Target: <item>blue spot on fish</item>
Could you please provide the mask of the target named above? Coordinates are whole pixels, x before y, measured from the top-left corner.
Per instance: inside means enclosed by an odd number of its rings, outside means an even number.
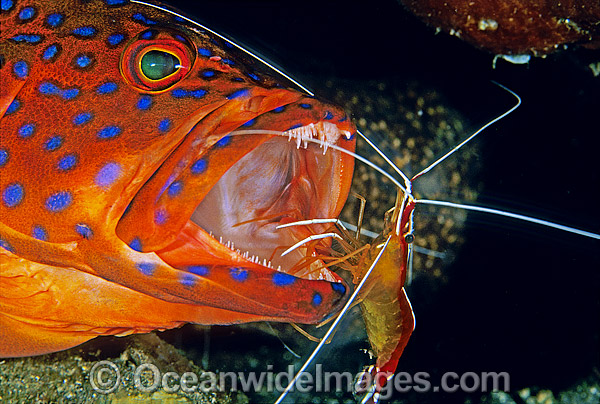
[[[114,6],[126,4],[127,0],[105,0],[105,3],[109,6]]]
[[[3,193],[3,202],[6,207],[11,208],[18,206],[21,202],[24,196],[24,190],[23,186],[19,183],[14,183],[7,186]]]
[[[326,111],[326,113],[324,119],[326,120],[330,120],[334,117],[333,113],[329,112],[331,111]]]
[[[73,124],[77,125],[78,126],[82,125],[88,122],[93,118],[93,114],[89,112],[85,112],[77,115],[73,118]]]
[[[12,253],[14,250],[10,244],[6,241],[4,239],[0,238],[0,247]]]
[[[333,290],[343,295],[344,294],[346,293],[346,288],[343,284],[338,282],[330,283]]]
[[[19,100],[15,99],[14,99],[9,106],[6,111],[6,116],[15,112],[20,108],[21,104]]]
[[[73,168],[77,163],[77,159],[76,155],[72,154],[69,154],[60,159],[58,163],[58,169],[62,171],[67,171]]]
[[[183,272],[185,273],[180,273],[180,278],[179,280],[182,285],[187,287],[191,287],[194,286],[197,281],[197,277],[192,274]]]
[[[241,89],[232,93],[226,97],[226,98],[230,100],[233,99],[247,95],[249,93],[249,89]]]
[[[12,0],[1,0],[0,5],[0,9],[3,11],[7,11],[11,9],[13,7],[14,3]]]
[[[285,110],[285,106],[282,106],[278,107],[272,110],[272,112],[279,113],[283,112]]]
[[[9,155],[8,151],[4,149],[0,149],[0,167],[4,166],[8,160],[9,159]]]
[[[231,141],[231,136],[228,135],[220,139],[215,145],[217,147],[224,147],[228,145]]]
[[[19,18],[22,20],[28,20],[33,18],[35,14],[35,9],[32,7],[26,7],[22,9],[19,14]]]
[[[49,95],[55,95],[60,93],[60,89],[55,85],[51,83],[47,82],[45,82],[41,84],[40,83],[39,90],[42,94]]]
[[[152,103],[152,99],[150,96],[146,95],[142,95],[139,99],[137,103],[136,107],[141,110],[147,110],[151,107]]]
[[[150,39],[154,38],[155,34],[156,36],[156,31],[150,30],[148,30],[144,32],[139,36],[143,39],[149,40]]]
[[[93,60],[90,56],[83,54],[77,56],[75,60],[75,64],[81,68],[86,68],[90,66],[93,62]]]
[[[120,44],[124,39],[125,38],[123,34],[117,33],[109,36],[107,40],[108,44],[112,46],[116,46]]]
[[[155,223],[159,225],[163,225],[167,222],[168,218],[168,214],[166,210],[164,209],[158,209],[155,213],[154,219]]]
[[[72,89],[63,90],[61,93],[62,98],[66,100],[70,100],[73,99],[78,96],[79,92],[79,90],[74,88]]]
[[[75,226],[75,231],[84,238],[86,239],[90,239],[93,235],[93,233],[89,226],[85,224],[80,223]]]
[[[229,271],[232,279],[238,282],[243,282],[247,280],[248,276],[248,271],[242,268],[236,267],[231,267]]]
[[[46,19],[47,24],[53,27],[57,27],[61,25],[64,19],[63,15],[58,13],[54,13],[49,15]]]
[[[170,185],[167,192],[169,197],[173,198],[177,196],[182,192],[183,188],[183,183],[180,181],[176,181]]]
[[[109,94],[117,90],[118,87],[116,83],[112,82],[106,82],[98,87],[96,91],[99,95]]]
[[[144,251],[143,250],[142,244],[140,239],[137,237],[136,237],[129,243],[129,247],[134,250],[140,252]]]
[[[189,272],[200,276],[204,276],[208,275],[209,271],[209,268],[206,266],[199,265],[201,266],[189,266],[187,269]]]
[[[11,37],[10,39],[16,42],[36,43],[40,42],[43,38],[39,35],[29,34],[21,34]]]
[[[229,65],[233,65],[236,63],[232,61],[233,60],[223,58],[221,61],[223,63]]]
[[[190,90],[180,89],[176,89],[171,92],[171,95],[175,98],[183,98],[187,97],[200,98],[204,97],[207,93],[207,91],[202,89]]]
[[[256,74],[252,73],[247,73],[248,76],[252,79],[256,81],[259,81],[260,79]]]
[[[286,273],[281,272],[277,272],[273,274],[272,281],[276,286],[287,286],[293,284],[296,280],[297,278],[293,276]]]
[[[156,264],[147,262],[143,262],[141,263],[137,263],[136,266],[139,271],[143,274],[148,276],[152,276],[154,273],[156,269]]]
[[[24,61],[20,61],[16,62],[13,67],[13,71],[16,76],[21,79],[26,79],[29,73],[29,68],[28,64]]]
[[[75,28],[72,32],[74,35],[82,37],[91,37],[95,35],[97,30],[93,27],[89,26],[85,26],[83,27]]]
[[[248,121],[241,126],[245,127],[249,127],[255,124],[256,120],[257,119],[253,119]]]
[[[159,122],[158,128],[160,132],[165,132],[169,131],[172,125],[172,121],[168,118],[166,118]]]
[[[171,92],[172,96],[176,98],[182,98],[186,96],[187,95],[187,91],[182,89],[176,89]]]
[[[120,135],[121,131],[122,131],[120,127],[116,126],[107,126],[99,131],[96,136],[101,139],[110,139]]]
[[[210,78],[214,77],[216,73],[215,72],[214,70],[206,70],[202,72],[201,75],[206,78]]]
[[[51,212],[56,213],[60,212],[64,210],[71,205],[72,201],[72,197],[70,192],[66,191],[62,191],[53,194],[46,199],[45,205],[46,209]]]
[[[209,57],[211,56],[211,54],[210,50],[202,48],[200,49],[198,49],[198,53],[202,56]]]
[[[201,174],[205,172],[207,168],[207,164],[206,160],[202,159],[199,159],[192,165],[191,170],[192,174],[196,175]]]
[[[61,147],[63,143],[63,139],[61,135],[57,135],[52,137],[45,142],[44,147],[47,151],[52,151],[56,150]]]
[[[311,109],[312,107],[312,105],[307,103],[302,103],[298,105],[301,105],[299,106],[305,109]]]
[[[121,174],[122,170],[120,165],[116,163],[111,162],[106,164],[100,169],[95,178],[95,184],[101,187],[106,187],[110,186],[118,179]]]
[[[35,124],[28,123],[30,124],[25,124],[19,128],[19,129],[18,133],[21,138],[27,138],[31,136],[35,131],[36,125],[35,127]]]
[[[52,59],[56,57],[59,53],[60,49],[58,44],[50,44],[44,51],[42,55],[42,59],[47,61]]]
[[[32,232],[32,236],[36,239],[43,241],[47,241],[48,237],[47,232],[44,227],[37,225],[33,227]]]
[[[137,21],[141,22],[146,25],[152,25],[156,24],[156,21],[151,20],[147,18],[147,17],[140,13],[137,13],[132,16],[135,21]]]
[[[50,96],[51,95],[60,95],[63,99],[68,100],[75,98],[79,94],[79,90],[75,88],[70,89],[62,90],[54,84],[49,82],[45,82],[39,85],[39,90],[42,94]]]
[[[322,302],[322,297],[319,293],[315,293],[313,296],[312,301],[312,305],[315,306],[319,306]]]

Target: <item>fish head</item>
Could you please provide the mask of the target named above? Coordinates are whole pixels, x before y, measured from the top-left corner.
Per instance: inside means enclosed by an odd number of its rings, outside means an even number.
[[[166,322],[187,321],[221,323],[266,319],[316,323],[338,309],[348,294],[344,282],[315,259],[292,275],[287,272],[309,253],[301,247],[287,258],[276,258],[278,250],[325,229],[317,224],[277,229],[277,225],[311,218],[337,217],[349,193],[354,158],[333,148],[354,151],[355,127],[343,110],[312,96],[232,42],[166,7],[138,2],[109,0],[92,2],[35,2],[23,19],[23,7],[3,10],[0,113],[2,125],[1,238],[6,252],[28,262],[46,265],[54,271],[49,277],[58,285],[58,269],[74,269],[92,277],[87,282],[104,281],[151,297],[156,304],[207,307],[205,316],[200,309],[179,318],[175,308]]]

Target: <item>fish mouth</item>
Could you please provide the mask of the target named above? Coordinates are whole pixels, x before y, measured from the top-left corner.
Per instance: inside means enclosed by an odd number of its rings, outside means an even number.
[[[340,281],[338,277],[325,268],[319,260],[305,260],[308,249],[300,247],[283,256],[283,251],[306,237],[323,232],[327,226],[317,224],[277,228],[282,224],[309,219],[337,217],[340,194],[335,196],[335,190],[340,188],[338,176],[334,174],[339,171],[340,152],[331,148],[343,136],[349,137],[350,133],[341,131],[333,123],[323,122],[294,129],[266,141],[237,161],[220,179],[198,205],[189,220],[230,249],[231,253],[252,262],[307,279],[322,279],[332,281]],[[310,139],[319,139],[322,144],[312,143]]]
[[[331,147],[351,138],[351,133],[329,122],[319,122],[289,130],[276,137],[267,130],[261,135],[259,130],[255,130],[256,134],[239,134],[243,136],[261,136],[268,139],[247,153],[227,170],[202,199],[183,228],[176,242],[157,252],[164,261],[181,270],[194,263],[228,265],[249,268],[260,266],[267,270],[284,272],[299,278],[335,282],[343,282],[342,278],[327,268],[320,259],[311,256],[310,250],[304,245],[283,256],[282,252],[296,243],[312,235],[324,232],[330,225],[318,224],[302,225],[278,228],[279,225],[315,218],[336,218],[345,202],[353,169],[351,157]],[[331,240],[320,240],[321,245],[328,245]],[[236,135],[235,131],[227,136]]]

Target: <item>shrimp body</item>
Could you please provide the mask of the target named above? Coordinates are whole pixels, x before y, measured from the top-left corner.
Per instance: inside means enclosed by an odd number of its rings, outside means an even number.
[[[382,372],[394,372],[400,357],[414,329],[415,322],[413,312],[404,289],[407,271],[409,254],[409,247],[406,236],[410,231],[409,219],[415,206],[412,201],[400,213],[398,204],[386,214],[384,229],[368,251],[364,265],[359,265],[358,270],[361,278],[366,274],[366,270],[371,267],[384,243],[389,238],[387,246],[370,276],[367,285],[363,288],[364,294],[359,296],[361,308],[371,348],[376,357],[376,370]],[[400,191],[396,201],[402,201]]]

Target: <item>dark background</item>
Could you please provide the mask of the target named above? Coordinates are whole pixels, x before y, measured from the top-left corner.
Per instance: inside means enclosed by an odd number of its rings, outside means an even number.
[[[483,188],[478,204],[522,213],[600,233],[599,197],[600,193],[600,77],[594,77],[587,64],[600,61],[599,52],[571,48],[543,59],[533,59],[529,65],[512,65],[500,60],[492,70],[492,56],[445,34],[436,34],[392,0],[356,1],[168,1],[199,21],[251,47],[318,93],[327,76],[365,80],[386,80],[399,77],[422,82],[442,93],[452,106],[469,118],[474,128],[507,109],[514,101],[489,81],[494,79],[518,93],[523,98],[523,107],[485,133],[478,141],[481,148]],[[436,295],[429,294],[427,285],[417,281],[409,291],[418,324],[398,368],[407,372],[426,371],[438,375],[445,371],[508,371],[511,375],[511,391],[527,387],[552,389],[556,393],[593,374],[593,368],[599,366],[600,295],[600,242],[538,226],[472,213],[465,234],[467,242],[449,271],[451,282]],[[411,397],[421,402],[464,402],[463,392],[450,395],[420,395]],[[239,342],[230,344],[216,332],[210,350],[243,350]],[[354,344],[343,351],[343,355],[363,358]],[[330,363],[341,359],[332,355]],[[250,340],[259,336],[244,334]]]

